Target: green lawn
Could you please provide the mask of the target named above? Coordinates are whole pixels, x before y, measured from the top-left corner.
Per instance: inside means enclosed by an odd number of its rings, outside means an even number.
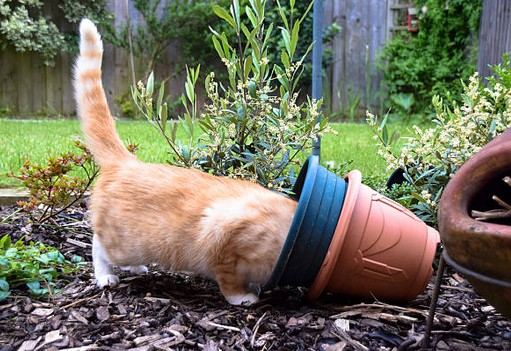
[[[32,161],[44,161],[48,155],[54,155],[74,149],[73,140],[82,135],[78,121],[74,120],[32,120],[28,121],[12,120],[0,120],[0,133],[1,137],[0,148],[0,187],[15,186],[17,182],[6,175],[11,169],[15,172],[20,168],[24,160],[28,158]],[[321,162],[333,161],[337,164],[348,161],[354,160],[350,167],[360,169],[363,175],[378,175],[385,178],[385,165],[382,159],[376,154],[377,150],[369,127],[364,124],[332,124],[333,128],[338,131],[338,135],[326,135],[321,141]],[[168,158],[169,147],[153,127],[147,121],[118,121],[117,127],[122,140],[140,144],[140,150],[136,153],[140,159],[150,162],[165,162]]]

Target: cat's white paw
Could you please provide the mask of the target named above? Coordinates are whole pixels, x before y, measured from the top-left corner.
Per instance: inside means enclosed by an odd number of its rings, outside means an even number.
[[[248,306],[258,302],[259,300],[258,296],[252,293],[246,293],[248,294],[238,295],[234,295],[226,296],[226,300],[232,305],[241,305]]]
[[[113,287],[119,284],[120,281],[118,276],[111,274],[107,274],[109,275],[97,276],[96,279],[96,283],[99,288],[109,287]]]
[[[136,275],[143,275],[148,274],[148,269],[147,267],[143,265],[138,265],[140,266],[131,266],[119,267],[123,270],[126,270]]]

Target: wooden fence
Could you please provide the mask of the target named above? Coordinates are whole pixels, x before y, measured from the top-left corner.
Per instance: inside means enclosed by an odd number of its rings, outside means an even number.
[[[56,57],[54,66],[45,66],[39,56],[30,52],[20,53],[9,47],[5,50],[0,52],[0,114],[9,114],[23,116],[46,115],[73,115],[75,111],[75,104],[71,80],[75,55],[70,53],[61,53]],[[120,100],[130,99],[130,87],[133,83],[129,55],[124,49],[118,48],[104,40],[103,81],[108,101],[115,115],[123,114],[119,108]],[[126,1],[109,0],[109,9],[114,15],[114,25],[118,26],[126,21],[128,14],[132,23],[139,23],[143,21],[142,17],[134,7],[133,2],[129,2],[129,9],[126,9]],[[165,55],[165,65],[159,65],[155,68],[163,74],[172,68],[176,52],[172,46]],[[170,94],[177,97],[182,89],[184,77],[180,76],[171,79],[169,83]],[[143,65],[135,59],[135,72],[141,72]]]
[[[324,27],[336,21],[342,28],[342,32],[331,42],[334,60],[324,79],[324,91],[326,109],[333,112],[345,111],[355,107],[360,117],[368,105],[377,105],[382,75],[377,71],[375,63],[377,55],[395,30],[407,30],[406,24],[399,23],[411,0],[323,0],[324,14]],[[72,68],[74,59],[73,55],[64,53],[57,57],[55,66],[51,67],[44,66],[41,59],[36,55],[29,53],[18,53],[11,49],[0,51],[0,115],[6,108],[19,115],[50,114],[70,115],[75,112],[75,104],[71,84]],[[112,47],[109,43],[105,43],[105,59],[103,65],[103,74],[106,93],[115,114],[120,114],[118,100],[122,97],[129,99],[130,86],[132,82],[129,55],[122,49]],[[125,1],[109,0],[110,9],[115,15],[115,24],[119,25],[129,17],[134,24],[143,20],[131,1],[127,10]],[[175,64],[175,59],[179,52],[174,48],[170,48],[166,56],[165,63],[155,68],[164,76],[169,76]],[[177,97],[183,89],[184,76],[173,77],[169,84],[170,96]],[[491,0],[484,3],[503,3],[508,12],[510,7],[507,0]],[[136,70],[140,71],[141,65],[137,64]],[[354,106],[359,98],[359,105]]]
[[[331,111],[345,113],[350,109],[358,110],[358,114],[369,105],[376,103],[376,94],[379,89],[382,76],[377,70],[375,64],[378,53],[382,48],[391,34],[391,28],[393,24],[393,11],[390,7],[398,1],[380,0],[359,1],[355,0],[344,0],[342,1],[326,1],[324,8],[324,21],[327,25],[336,21],[342,28],[342,32],[333,40],[332,49],[334,56],[334,61],[325,79],[323,92]],[[358,109],[354,105],[358,103]]]
[[[374,68],[374,59],[378,50],[383,46],[388,35],[388,4],[395,0],[371,0],[367,1],[349,0],[324,0],[324,23],[326,27],[335,21],[342,26],[343,32],[333,41],[334,62],[325,80],[325,94],[332,109],[337,110],[342,106],[336,98],[347,99],[349,91],[353,90],[352,95],[360,92],[362,100],[360,106],[365,106],[367,91],[376,92],[381,77]],[[52,114],[70,115],[75,112],[75,104],[71,84],[71,78],[74,55],[65,53],[58,55],[54,67],[46,67],[37,55],[30,53],[19,53],[9,48],[0,52],[0,111],[8,109],[17,115]],[[109,102],[114,108],[114,113],[119,114],[118,101],[120,97],[129,98],[129,88],[132,83],[131,73],[128,54],[122,49],[112,47],[109,43],[105,43],[105,58],[103,66],[103,73],[105,88]],[[126,10],[126,2],[109,0],[110,9],[115,15],[116,26],[127,19],[127,12],[133,24],[142,20],[132,4]],[[173,78],[169,85],[170,93],[175,97],[183,88],[183,76]],[[157,70],[172,70],[173,53],[171,49],[165,64]],[[366,89],[366,74],[369,66],[371,89]],[[369,65],[366,64],[366,52],[369,56]]]
[[[478,61],[478,71],[481,77],[487,77],[491,72],[487,65],[494,65],[500,62],[503,53],[511,52],[511,1],[507,0],[484,0],[481,21],[479,40]]]

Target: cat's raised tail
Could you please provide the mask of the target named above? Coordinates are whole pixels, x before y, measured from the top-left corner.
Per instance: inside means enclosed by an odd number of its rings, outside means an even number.
[[[80,52],[75,65],[74,76],[74,87],[77,104],[77,113],[81,121],[82,127],[85,134],[87,146],[91,151],[97,163],[101,166],[122,162],[134,157],[123,145],[115,129],[115,124],[110,112],[101,80],[102,73],[101,68],[103,49],[101,38],[94,23],[87,19],[83,19],[80,24]]]

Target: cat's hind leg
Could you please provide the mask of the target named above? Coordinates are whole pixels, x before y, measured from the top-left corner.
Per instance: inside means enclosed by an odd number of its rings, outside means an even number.
[[[96,281],[97,286],[101,288],[108,286],[116,286],[119,282],[119,277],[112,272],[112,265],[106,256],[104,249],[97,235],[94,235],[93,238],[92,250],[93,262],[94,274]]]

